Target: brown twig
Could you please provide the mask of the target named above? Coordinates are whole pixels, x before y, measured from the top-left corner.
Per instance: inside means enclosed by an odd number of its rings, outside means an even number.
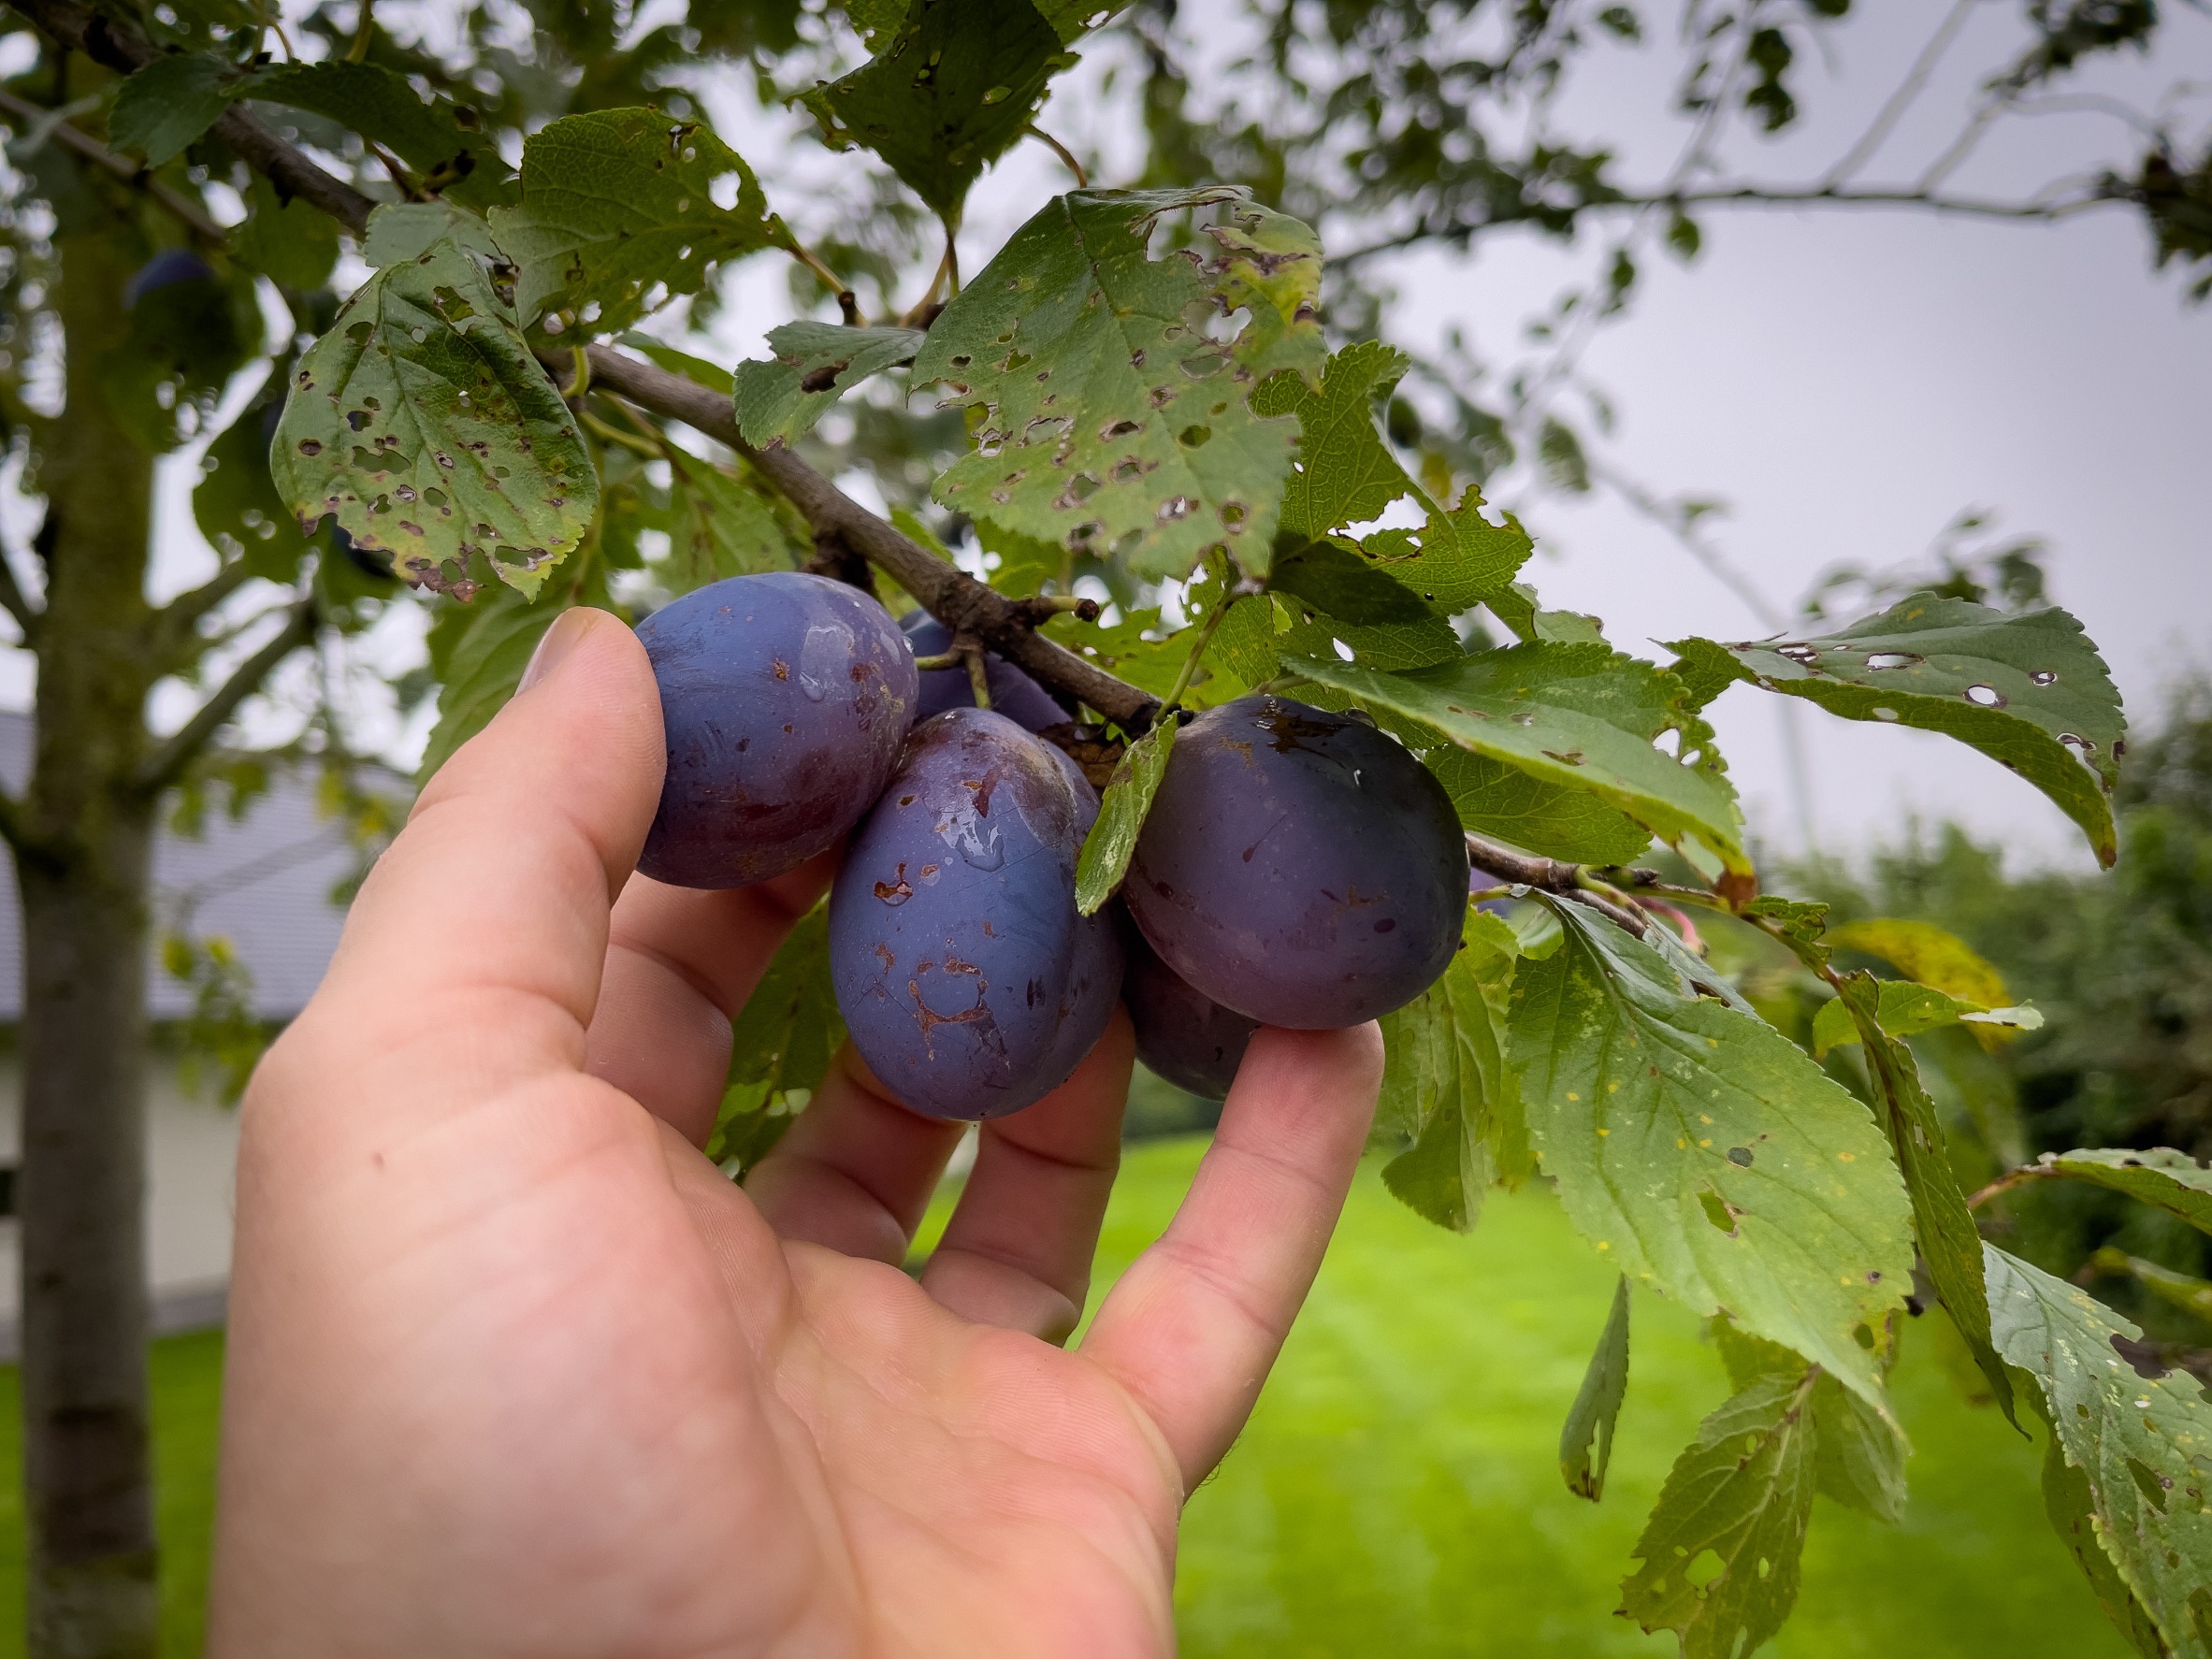
[[[1578,902],[1593,910],[1638,938],[1644,937],[1651,924],[1640,911],[1625,907],[1589,887],[1587,867],[1519,852],[1469,832],[1465,838],[1471,864],[1516,887],[1525,887]]]
[[[2040,1164],[2031,1164],[2018,1167],[1997,1177],[1965,1200],[1969,1210],[1977,1210],[1985,1204],[2004,1192],[2057,1174],[2053,1168]]]

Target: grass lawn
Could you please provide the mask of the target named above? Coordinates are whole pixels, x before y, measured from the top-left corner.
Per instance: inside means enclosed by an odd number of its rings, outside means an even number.
[[[1674,1453],[1727,1391],[1720,1364],[1683,1309],[1647,1295],[1636,1298],[1630,1391],[1604,1504],[1569,1497],[1556,1473],[1556,1435],[1612,1295],[1612,1277],[1542,1193],[1494,1197],[1475,1234],[1458,1239],[1430,1227],[1387,1197],[1371,1167],[1363,1173],[1329,1262],[1244,1439],[1189,1507],[1178,1597],[1185,1653],[1198,1656],[1670,1655],[1675,1646],[1610,1616],[1629,1550]],[[1990,1411],[1966,1407],[1916,1332],[1894,1379],[1900,1411],[1916,1444],[1911,1508],[1903,1526],[1890,1529],[1819,1501],[1796,1617],[1766,1652],[1786,1659],[1913,1654],[1915,1659],[2124,1659],[2127,1653],[2043,1521],[2035,1452]],[[154,1352],[167,1653],[197,1653],[221,1341],[212,1335],[165,1340]],[[1101,1246],[1100,1287],[1165,1225],[1203,1147],[1194,1138],[1132,1147]],[[22,1551],[14,1373],[0,1370],[0,1654],[20,1652]]]

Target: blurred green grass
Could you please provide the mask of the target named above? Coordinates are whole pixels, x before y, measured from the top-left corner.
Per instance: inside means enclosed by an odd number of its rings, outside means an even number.
[[[1542,1191],[1496,1196],[1471,1237],[1441,1233],[1390,1199],[1371,1164],[1362,1172],[1328,1262],[1243,1439],[1189,1506],[1177,1599],[1185,1654],[1212,1656],[1670,1655],[1675,1644],[1611,1616],[1627,1554],[1673,1455],[1727,1390],[1720,1363],[1683,1308],[1645,1294],[1636,1297],[1630,1391],[1603,1505],[1570,1498],[1556,1473],[1557,1431],[1604,1317],[1613,1280]],[[2035,1451],[1990,1410],[1965,1406],[1917,1322],[1894,1381],[1899,1411],[1917,1448],[1907,1521],[1892,1529],[1819,1501],[1796,1617],[1765,1652],[1780,1658],[2125,1659],[2126,1652],[2043,1521]],[[164,1553],[165,1653],[198,1653],[222,1342],[210,1334],[158,1342],[153,1357]],[[1200,1136],[1131,1146],[1102,1238],[1094,1296],[1166,1225],[1205,1147]],[[22,1551],[15,1373],[5,1370],[0,1386],[0,1654],[21,1653]],[[925,1243],[949,1212],[949,1198],[933,1209]]]

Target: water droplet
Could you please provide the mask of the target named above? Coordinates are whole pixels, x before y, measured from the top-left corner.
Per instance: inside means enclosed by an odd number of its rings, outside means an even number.
[[[1924,659],[1915,654],[1897,652],[1883,652],[1869,655],[1865,665],[1871,670],[1887,670],[1903,668]]]
[[[800,654],[798,678],[802,694],[811,701],[820,703],[836,686],[851,657],[850,642],[845,630],[832,626],[811,625]]]
[[[2038,685],[2047,685],[2055,683],[2058,677],[2056,671],[2034,671],[2030,676],[2032,683]]]
[[[1974,684],[1966,687],[1963,694],[1967,700],[1980,706],[1993,708],[2006,706],[2007,700],[1993,687],[1984,684]]]

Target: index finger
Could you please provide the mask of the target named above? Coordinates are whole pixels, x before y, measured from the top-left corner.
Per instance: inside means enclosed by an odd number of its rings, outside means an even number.
[[[1213,1142],[1168,1231],[1140,1256],[1106,1299],[1081,1349],[1135,1397],[1175,1451],[1187,1493],[1222,1457],[1246,1421],[1322,1261],[1365,1143],[1380,1089],[1383,1051],[1379,1030],[1373,1023],[1340,1031],[1295,1031],[1265,1028],[1255,1032],[1229,1095]]]
[[[270,1059],[281,1067],[298,1052],[311,1051],[324,1084],[287,1095],[322,1113],[372,1096],[379,1119],[434,1117],[548,1072],[578,1070],[600,985],[612,901],[634,865],[658,799],[665,755],[658,694],[644,652],[629,629],[605,612],[576,610],[560,616],[542,641],[525,688],[430,780],[403,830],[374,865],[353,908],[325,983]]]

